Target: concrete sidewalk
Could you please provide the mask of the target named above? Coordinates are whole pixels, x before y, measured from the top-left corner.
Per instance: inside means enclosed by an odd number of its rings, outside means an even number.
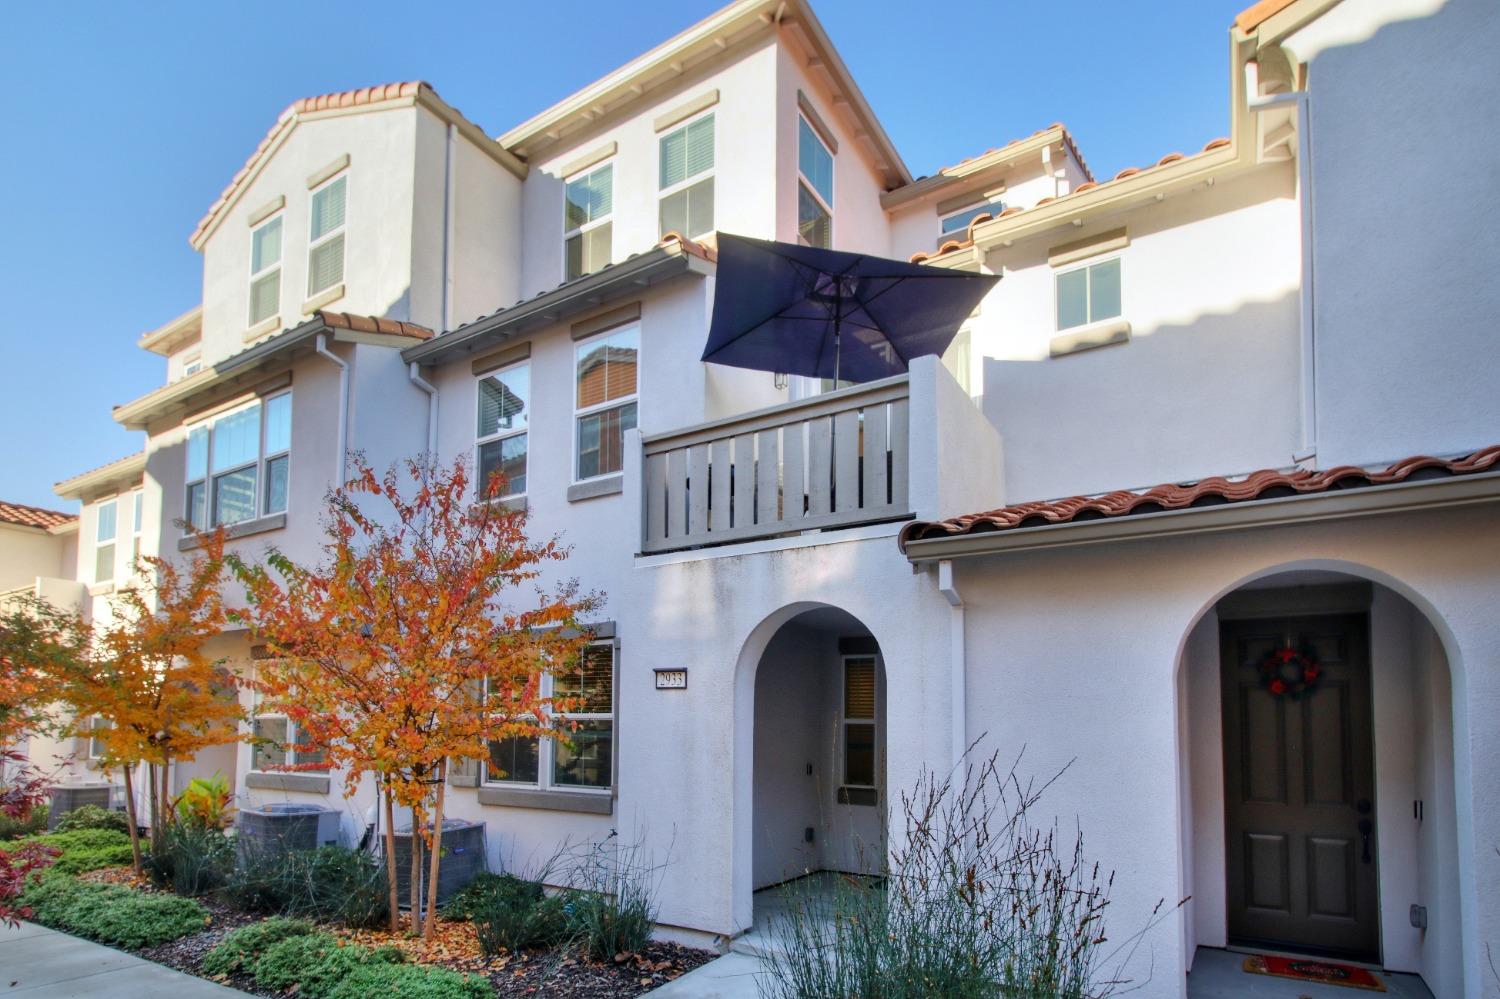
[[[136,956],[24,921],[19,927],[0,926],[0,996],[33,999],[237,999],[249,999],[248,994],[156,964]]]

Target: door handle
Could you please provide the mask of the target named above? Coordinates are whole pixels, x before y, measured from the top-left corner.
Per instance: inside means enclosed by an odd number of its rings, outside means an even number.
[[[1370,850],[1370,835],[1373,830],[1374,822],[1368,818],[1361,818],[1358,823],[1358,829],[1362,837],[1362,862],[1369,865],[1372,861]]]

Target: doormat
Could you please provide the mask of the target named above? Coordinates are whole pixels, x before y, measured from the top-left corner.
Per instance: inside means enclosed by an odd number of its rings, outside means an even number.
[[[1260,955],[1246,958],[1242,965],[1245,972],[1315,983],[1337,985],[1386,993],[1386,986],[1366,969],[1313,959]]]

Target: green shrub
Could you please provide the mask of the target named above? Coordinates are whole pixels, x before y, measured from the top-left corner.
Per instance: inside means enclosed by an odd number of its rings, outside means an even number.
[[[132,853],[128,833],[105,829],[79,829],[29,837],[17,842],[34,842],[59,850],[61,854],[50,868],[54,873],[77,874],[101,868],[132,864]]]
[[[36,922],[113,946],[136,949],[171,941],[203,929],[209,920],[208,912],[195,900],[165,894],[149,893],[114,885],[84,883],[64,875],[50,873],[29,887],[22,897],[22,904],[31,907]]]
[[[461,974],[448,969],[410,965],[371,964],[356,968],[329,993],[327,999],[366,999],[371,996],[389,996],[401,999],[492,999],[494,991],[488,980],[478,975]]]
[[[205,894],[224,885],[234,864],[233,843],[217,828],[179,822],[165,827],[161,833],[159,849],[155,849],[144,859],[147,872],[157,886],[170,886],[177,894],[191,897]]]
[[[256,986],[271,991],[285,991],[295,987],[297,995],[309,999],[326,999],[337,986],[358,968],[366,965],[391,963],[389,951],[395,948],[381,948],[379,952],[357,945],[344,943],[330,934],[321,931],[287,938],[271,945],[254,964],[253,970]]]
[[[46,831],[49,807],[46,803],[35,807],[23,818],[15,818],[0,812],[0,841],[39,834]]]
[[[481,871],[464,887],[454,894],[443,907],[442,915],[448,919],[461,920],[471,918],[473,905],[477,902],[488,899],[493,894],[512,882],[518,882],[522,880],[511,874],[498,874],[488,871]]]
[[[563,943],[569,937],[569,923],[563,896],[547,896],[541,884],[506,875],[490,879],[480,891],[467,893],[463,906],[474,926],[484,954],[492,955],[505,951],[513,952],[529,948],[550,947]]]
[[[372,854],[328,845],[311,851],[272,850],[242,853],[236,868],[228,875],[224,893],[227,900],[244,911],[272,913],[338,922],[355,928],[380,925],[389,911],[384,866]]]
[[[654,922],[655,908],[649,895],[631,890],[629,885],[622,885],[618,896],[597,892],[570,892],[564,905],[569,929],[595,960],[607,960],[620,953],[633,953],[643,949],[650,940]]]
[[[217,977],[249,972],[261,956],[270,946],[283,940],[316,932],[314,925],[304,921],[275,917],[238,928],[227,934],[204,958],[202,969],[205,974]]]
[[[60,817],[54,832],[59,833],[88,829],[100,829],[117,831],[129,835],[129,818],[124,812],[107,809],[96,805],[84,805],[71,810]]]

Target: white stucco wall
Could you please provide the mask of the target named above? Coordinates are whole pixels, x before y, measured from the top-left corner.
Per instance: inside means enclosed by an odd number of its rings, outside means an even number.
[[[24,586],[33,586],[39,577],[73,577],[74,565],[64,563],[65,535],[51,534],[44,529],[0,523],[0,592]]]

